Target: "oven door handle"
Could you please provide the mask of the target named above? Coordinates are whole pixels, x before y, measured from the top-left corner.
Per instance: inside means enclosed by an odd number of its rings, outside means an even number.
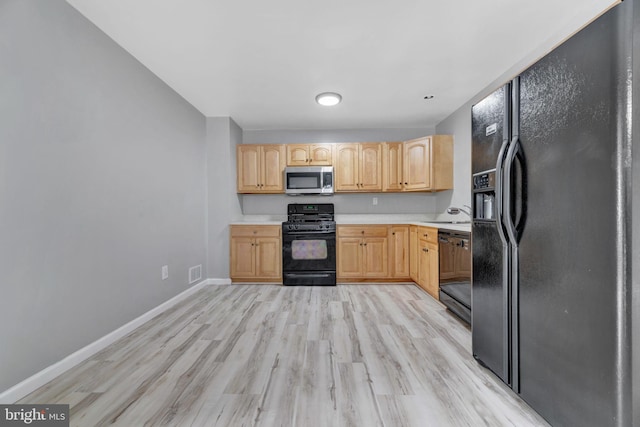
[[[284,231],[284,235],[294,236],[305,235],[326,235],[328,236],[335,235],[335,231],[328,231],[324,230],[318,231],[306,230],[308,231]]]

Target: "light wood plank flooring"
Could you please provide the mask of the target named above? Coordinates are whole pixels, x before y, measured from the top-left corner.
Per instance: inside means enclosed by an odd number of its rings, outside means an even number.
[[[72,426],[118,425],[123,426],[387,426],[541,426],[548,425],[512,392],[472,359],[470,330],[415,285],[348,284],[335,287],[287,287],[272,285],[208,286],[23,399],[20,403],[70,403]]]

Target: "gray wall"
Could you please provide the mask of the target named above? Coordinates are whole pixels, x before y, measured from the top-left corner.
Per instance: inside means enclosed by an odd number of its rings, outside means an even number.
[[[207,270],[209,278],[229,278],[229,223],[242,218],[242,212],[241,206],[242,198],[236,192],[236,145],[242,142],[242,129],[229,117],[207,118],[207,193],[208,215],[207,237],[208,241]]]
[[[108,333],[188,288],[187,267],[205,263],[206,230],[205,117],[62,0],[33,1],[3,0],[0,6],[0,390],[6,389]],[[161,281],[161,265],[169,265],[169,280]]]
[[[437,212],[444,212],[448,206],[461,206],[465,204],[470,205],[471,197],[471,107],[486,96],[512,79],[549,52],[562,40],[568,37],[565,33],[567,28],[577,28],[589,24],[582,21],[585,17],[576,16],[567,18],[566,27],[561,31],[554,33],[550,33],[548,39],[540,43],[539,47],[530,52],[523,52],[522,58],[499,76],[473,97],[444,120],[436,125],[436,134],[454,134],[454,190],[438,193],[436,207]]]
[[[437,196],[436,211],[440,213],[445,212],[448,206],[454,206],[461,207],[465,204],[471,206],[471,103],[467,103],[446,119],[436,126],[436,133],[441,134],[449,134],[454,136],[454,189],[449,191],[439,192]]]
[[[294,197],[282,195],[242,195],[243,213],[249,215],[286,215],[286,207],[288,203],[298,203],[314,202],[334,203],[337,214],[386,214],[403,213],[410,214],[437,213],[436,207],[437,197],[436,193],[405,193],[401,194],[393,193],[372,193],[370,194],[339,194],[329,197]],[[402,141],[434,134],[436,130],[432,126],[414,129],[373,129],[351,130],[244,130],[243,135],[243,143],[249,144],[270,143],[286,143],[359,142]],[[373,206],[373,197],[378,198],[378,204]]]

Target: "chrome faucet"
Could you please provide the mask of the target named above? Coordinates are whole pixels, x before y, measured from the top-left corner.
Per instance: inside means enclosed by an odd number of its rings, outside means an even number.
[[[467,208],[468,208],[468,210],[461,208],[452,206],[448,208],[447,208],[446,212],[449,214],[453,215],[457,215],[461,212],[465,213],[469,218],[470,220],[471,218],[471,207],[468,205],[462,205]]]

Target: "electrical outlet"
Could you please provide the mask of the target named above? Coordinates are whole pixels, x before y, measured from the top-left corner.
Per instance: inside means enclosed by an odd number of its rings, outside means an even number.
[[[163,267],[162,265],[162,280],[164,280],[168,279],[169,276],[168,265],[164,265]]]
[[[372,202],[372,203],[374,206],[378,204],[378,199],[377,197],[373,197]]]

